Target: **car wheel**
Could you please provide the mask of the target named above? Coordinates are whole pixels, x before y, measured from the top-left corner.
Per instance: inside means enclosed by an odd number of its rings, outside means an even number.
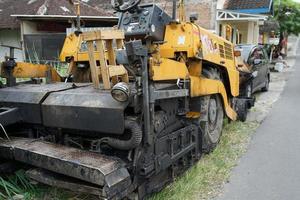
[[[222,103],[221,99],[219,95],[210,95],[205,98],[203,102],[203,105],[205,105],[207,112],[207,120],[199,123],[201,130],[202,128],[203,134],[203,152],[208,153],[212,152],[216,147],[220,140],[220,138],[222,134],[223,121],[224,117],[224,112]]]
[[[263,92],[265,92],[269,91],[269,87],[270,79],[268,75],[267,81],[266,79],[265,85],[262,89]]]
[[[238,120],[242,122],[245,122],[247,118],[248,111],[248,107],[247,104],[243,101],[237,101],[235,109],[237,113]]]
[[[204,153],[209,153],[213,151],[216,147],[220,140],[221,134],[222,136],[222,131],[224,115],[224,110],[221,97],[219,95],[215,94],[213,95],[209,95],[202,98],[201,103],[201,109],[199,110],[203,111],[203,115],[205,115],[205,117],[203,116],[205,120],[199,121],[199,125],[202,131],[203,141],[202,145],[202,149]],[[203,71],[203,75],[208,78],[215,80],[221,80],[220,75],[217,70],[215,70],[212,68],[206,69],[208,68],[204,68]]]

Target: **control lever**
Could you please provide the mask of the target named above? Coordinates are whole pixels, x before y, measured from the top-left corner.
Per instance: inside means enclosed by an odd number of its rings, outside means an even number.
[[[125,12],[130,11],[134,9],[140,4],[141,0],[126,0],[128,1],[124,0],[111,0],[111,3],[114,9],[118,12]]]

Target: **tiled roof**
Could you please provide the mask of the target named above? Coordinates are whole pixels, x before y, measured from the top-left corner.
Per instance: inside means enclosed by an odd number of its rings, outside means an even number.
[[[7,28],[18,28],[19,26],[18,21],[14,18],[9,15],[75,15],[74,8],[69,2],[68,0],[0,0],[0,29]],[[84,16],[114,16],[112,8],[111,10],[110,0],[81,0],[82,5],[81,6],[81,14]]]
[[[243,10],[258,9],[265,8],[269,9],[271,4],[272,0],[226,0],[224,5],[224,9],[233,10]]]

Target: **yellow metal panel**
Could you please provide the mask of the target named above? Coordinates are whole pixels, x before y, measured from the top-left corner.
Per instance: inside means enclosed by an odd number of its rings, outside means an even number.
[[[75,34],[71,34],[65,39],[64,44],[62,50],[61,49],[60,60],[62,62],[66,62],[66,58],[71,57],[75,57],[80,50],[82,41],[82,39],[81,35],[77,36]],[[87,56],[87,51],[86,54]]]
[[[156,81],[171,80],[184,79],[188,79],[189,75],[189,73],[185,64],[185,63],[178,62],[173,60],[169,59],[162,58],[159,63],[155,63],[152,65],[150,69],[150,73],[152,80]]]
[[[65,40],[60,56],[60,61],[62,62],[66,62],[66,59],[69,58],[73,58],[75,62],[89,62],[89,58],[88,51],[82,51],[81,47],[82,43],[82,35],[77,36],[74,34],[70,34]],[[94,54],[95,60],[100,60],[100,55],[99,51],[95,51]],[[105,52],[106,54],[106,58],[107,56],[107,52]]]
[[[231,92],[232,96],[236,97],[239,96],[239,89],[240,85],[239,87],[240,80],[239,73],[236,69],[237,68],[231,69],[227,68],[227,71],[229,79]]]
[[[190,77],[191,85],[191,97],[197,97],[202,96],[215,94],[219,94],[222,96],[225,110],[227,116],[232,120],[236,120],[237,116],[236,112],[232,109],[228,101],[226,90],[223,83],[221,81],[217,80],[213,80],[199,77],[192,76]]]
[[[195,45],[200,42],[198,38],[195,42],[193,36],[192,38],[193,32],[193,27],[191,24],[187,23],[179,24],[173,23],[171,24],[166,26],[165,37],[165,43],[160,47],[160,51],[161,57],[168,58],[174,58],[175,53],[178,52],[186,52],[189,58],[190,57],[194,57],[195,54],[197,50],[197,47],[195,50]]]
[[[199,76],[197,77],[201,76],[202,72],[202,61],[191,61],[189,64],[189,72],[191,76]]]
[[[46,76],[46,72],[49,70],[49,66],[27,63],[18,62],[16,67],[14,69],[13,76],[16,78],[37,78],[44,77]]]
[[[51,68],[51,81],[54,82],[60,82],[64,80],[62,78],[57,71],[52,67]]]
[[[60,76],[53,67],[49,66],[50,65],[35,64],[29,63],[17,62],[17,66],[14,68],[13,75],[16,78],[42,78],[47,77],[47,72],[50,72],[51,70],[51,75],[52,81],[56,82],[60,82],[62,78]]]
[[[198,32],[200,36],[201,44],[201,50],[202,52],[203,60],[208,61],[215,64],[220,66],[226,69],[229,78],[231,93],[232,96],[238,96],[239,94],[239,74],[237,70],[236,71],[236,66],[234,58],[234,45],[223,38],[216,35],[200,27],[198,27]],[[224,52],[224,54],[221,53]]]
[[[166,26],[165,40],[164,44],[160,46],[160,53],[161,57],[166,58],[175,58],[175,54],[178,52],[186,52],[188,58],[197,58],[201,60],[207,61],[215,65],[217,65],[226,69],[229,78],[231,93],[232,96],[238,96],[239,92],[239,75],[236,66],[234,58],[234,48],[233,44],[223,38],[218,36],[207,30],[195,24],[187,22],[187,23],[176,24],[174,23]],[[191,73],[195,73],[194,72],[190,70]]]
[[[195,119],[200,118],[201,114],[200,112],[189,112],[186,114],[186,118]]]

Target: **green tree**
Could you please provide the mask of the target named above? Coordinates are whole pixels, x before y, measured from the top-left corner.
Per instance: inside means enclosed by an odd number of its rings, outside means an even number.
[[[295,2],[292,0],[275,0],[274,6],[275,10],[275,19],[279,22],[281,34],[286,35],[294,34],[297,35],[300,33],[300,4]]]

